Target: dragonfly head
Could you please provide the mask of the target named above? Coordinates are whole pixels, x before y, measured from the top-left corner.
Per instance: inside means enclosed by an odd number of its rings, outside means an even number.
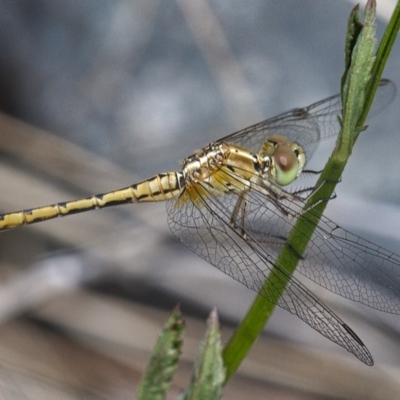
[[[293,182],[301,173],[306,161],[305,154],[302,148],[298,143],[289,141],[285,136],[275,134],[277,135],[272,135],[263,143],[262,156],[270,159],[269,175],[275,182],[281,186],[287,185]]]

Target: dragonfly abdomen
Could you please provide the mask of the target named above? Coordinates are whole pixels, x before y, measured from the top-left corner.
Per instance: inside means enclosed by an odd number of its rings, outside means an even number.
[[[0,230],[5,230],[15,228],[23,225],[30,224],[47,220],[62,216],[70,215],[96,209],[129,203],[166,201],[175,198],[179,196],[184,185],[184,178],[182,173],[178,172],[169,172],[167,173],[158,174],[154,177],[125,188],[89,197],[66,202],[62,202],[46,206],[9,213],[0,215]]]

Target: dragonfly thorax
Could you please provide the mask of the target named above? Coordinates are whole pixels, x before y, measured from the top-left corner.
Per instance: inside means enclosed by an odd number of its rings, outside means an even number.
[[[211,143],[206,147],[185,159],[182,172],[187,182],[193,184],[200,182],[206,182],[213,184],[217,175],[221,181],[220,172],[221,169],[226,172],[235,174],[237,183],[242,182],[239,186],[243,185],[247,187],[250,181],[257,181],[259,177],[268,179],[276,183],[281,186],[287,185],[294,181],[301,173],[305,164],[305,155],[303,149],[299,144],[292,142],[282,135],[270,135],[263,144],[262,151],[256,154],[243,147],[228,143],[223,142]]]
[[[270,165],[268,171],[268,178],[271,179],[281,186],[287,185],[293,182],[301,173],[304,167],[306,160],[304,151],[298,143],[289,141],[284,135],[270,135],[264,143],[261,154],[261,159],[270,159]]]
[[[186,179],[189,179],[193,183],[200,181],[207,181],[216,169],[219,169],[222,164],[226,150],[222,144],[211,143],[206,147],[192,155],[186,158],[183,164],[183,173]]]

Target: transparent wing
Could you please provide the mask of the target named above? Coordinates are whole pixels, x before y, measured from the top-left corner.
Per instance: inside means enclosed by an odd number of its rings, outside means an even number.
[[[339,131],[339,125],[337,116],[341,113],[342,108],[340,95],[336,95],[314,103],[307,107],[294,109],[246,128],[223,138],[218,141],[236,144],[246,148],[254,152],[260,151],[264,142],[269,135],[274,134],[280,134],[301,145],[306,153],[307,159],[311,157],[319,141],[337,135]],[[396,96],[396,87],[394,83],[388,80],[381,80],[371,111],[370,116],[376,115],[390,104]]]
[[[230,223],[237,202],[239,197],[233,193],[219,197],[213,197],[208,186],[200,183],[185,192],[177,202],[169,202],[167,206],[169,224],[172,231],[184,244],[199,256],[225,273],[249,288],[258,292],[269,301],[296,315],[318,332],[346,349],[366,364],[373,365],[373,360],[368,350],[354,332],[338,317],[322,303],[303,285],[294,277],[290,277],[284,268],[274,264],[274,260],[264,246],[251,239],[251,233],[249,229],[250,240],[245,240],[239,232],[246,227],[242,225],[233,228]],[[263,289],[263,283],[268,275],[273,276],[273,284],[270,291]],[[286,289],[283,296],[278,299],[278,292],[286,283]]]
[[[343,229],[326,217],[322,216],[307,247],[298,264],[296,271],[325,288],[348,299],[361,303],[381,311],[400,315],[400,256]],[[294,227],[298,215],[304,207],[304,203],[300,200],[292,201],[283,199],[279,204],[278,209],[271,203],[266,203],[265,194],[261,192],[261,188],[254,185],[252,190],[247,193],[247,205],[244,231],[248,233],[249,240],[256,242],[270,258],[275,259],[283,246],[289,233]],[[286,218],[282,212],[292,215],[292,219]],[[309,221],[311,227],[313,223]],[[235,222],[239,225],[240,221]]]
[[[296,271],[323,287],[337,294],[381,311],[400,315],[400,256],[341,228],[323,214],[307,247],[298,264]],[[239,214],[234,222],[238,228],[246,233],[248,240],[253,242],[260,246],[269,259],[275,260],[283,247],[289,234],[295,227],[297,220],[305,205],[301,199],[291,200],[282,198],[279,202],[269,201],[261,181],[259,185],[253,184],[245,196],[247,206],[241,210],[245,213],[244,219]],[[221,179],[234,185],[238,178],[228,169],[221,171]],[[268,182],[270,192],[274,192],[274,184]],[[276,187],[276,193],[282,193],[282,187]],[[309,222],[311,228],[314,225],[312,221],[304,219],[305,223]],[[312,211],[308,217],[313,218]],[[284,215],[291,215],[290,219]],[[298,232],[301,236],[304,232]]]

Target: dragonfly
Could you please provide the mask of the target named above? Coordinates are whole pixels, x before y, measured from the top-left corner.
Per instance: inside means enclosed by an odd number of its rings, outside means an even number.
[[[308,289],[297,276],[289,274],[284,261],[277,262],[280,251],[287,243],[287,238],[296,221],[303,211],[307,198],[315,189],[293,190],[291,184],[309,171],[304,168],[321,140],[335,137],[339,131],[338,117],[342,108],[340,95],[334,95],[303,108],[297,108],[251,126],[215,141],[185,159],[179,171],[160,173],[148,179],[124,188],[80,199],[0,215],[0,230],[5,230],[54,218],[127,203],[166,202],[170,230],[194,253],[234,279],[260,294],[267,300],[297,316],[322,335],[346,349],[367,365],[373,365],[372,355],[354,331]],[[400,256],[343,229],[323,214],[305,251],[301,255],[296,271],[326,289],[346,298],[388,313],[400,314]],[[386,107],[395,97],[396,87],[391,81],[381,80],[373,108],[377,112]],[[264,281],[272,276],[275,287],[268,291],[263,288]],[[282,287],[286,287],[282,296],[275,295]]]

